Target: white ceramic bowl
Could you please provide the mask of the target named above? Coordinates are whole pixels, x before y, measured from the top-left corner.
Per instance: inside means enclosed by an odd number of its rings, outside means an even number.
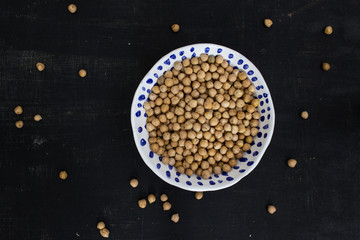
[[[135,143],[140,154],[147,166],[157,175],[166,182],[180,188],[191,191],[211,191],[223,189],[233,185],[247,175],[257,166],[270,142],[273,133],[275,121],[275,113],[273,104],[269,90],[259,70],[245,57],[241,54],[229,48],[214,44],[204,43],[202,44],[195,44],[179,48],[167,54],[158,61],[145,76],[139,85],[134,96],[131,109],[131,122]],[[146,129],[146,115],[142,105],[148,98],[149,93],[159,77],[166,71],[171,69],[175,61],[180,61],[185,57],[189,58],[200,55],[202,53],[207,53],[210,55],[221,55],[228,60],[231,66],[238,68],[247,72],[249,78],[256,87],[255,96],[261,100],[258,110],[262,116],[259,122],[259,131],[250,150],[244,154],[242,158],[237,161],[237,164],[230,172],[219,175],[212,174],[210,179],[206,180],[194,175],[190,177],[184,174],[177,173],[174,167],[162,163],[159,155],[153,153],[150,149],[148,141],[149,135]]]

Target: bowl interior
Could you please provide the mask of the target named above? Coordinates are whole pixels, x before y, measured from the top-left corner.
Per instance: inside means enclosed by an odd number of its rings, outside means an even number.
[[[231,186],[247,175],[256,167],[269,144],[273,133],[275,120],[275,113],[273,104],[269,90],[260,72],[249,60],[239,53],[226,47],[214,44],[193,44],[175,50],[166,55],[157,62],[145,76],[139,85],[134,96],[131,108],[131,122],[135,143],[140,154],[147,166],[151,168],[154,173],[168,183],[183,189],[191,191],[212,191],[222,189]],[[248,77],[256,87],[255,96],[260,99],[260,104],[258,110],[261,116],[259,123],[259,132],[255,138],[250,150],[243,154],[243,157],[237,161],[237,165],[228,173],[223,172],[221,175],[212,174],[208,180],[203,179],[195,175],[188,177],[187,175],[177,173],[174,167],[161,163],[161,157],[150,150],[150,146],[148,142],[149,135],[145,126],[147,117],[143,105],[157,80],[165,71],[170,70],[176,61],[180,61],[185,58],[189,58],[200,55],[202,53],[206,53],[210,55],[221,55],[228,60],[230,65],[241,70],[246,71]]]

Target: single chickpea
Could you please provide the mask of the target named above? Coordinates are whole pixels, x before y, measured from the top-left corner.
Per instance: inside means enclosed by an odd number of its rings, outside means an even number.
[[[148,197],[148,202],[151,204],[156,201],[156,198],[154,194],[149,194]]]
[[[131,179],[130,182],[131,187],[136,188],[138,185],[138,180],[136,179]]]
[[[225,172],[229,172],[231,170],[231,166],[228,164],[224,164],[222,168],[223,171]]]
[[[191,67],[187,67],[186,69],[185,67],[185,72],[187,75],[191,75],[193,73],[193,69]],[[196,75],[195,74],[195,76],[196,76]]]
[[[294,168],[296,166],[297,162],[295,159],[289,159],[287,162],[287,163],[290,168]]]
[[[309,115],[307,111],[302,111],[304,112],[300,112],[302,113],[300,114],[303,119],[308,119]]]
[[[267,209],[270,214],[274,214],[276,211],[276,207],[272,205],[268,205]]]
[[[326,26],[324,30],[324,33],[327,35],[331,35],[333,33],[333,29],[332,26]]]
[[[173,24],[171,28],[174,33],[175,31],[175,33],[179,31],[180,30],[180,26],[177,24]]]
[[[231,168],[232,166],[232,168],[236,166],[236,164],[237,164],[235,159],[231,159],[232,160],[229,160],[228,164],[229,164]]]
[[[265,19],[264,21],[264,25],[269,28],[271,27],[273,23],[271,19]]]
[[[251,101],[251,105],[255,107],[258,107],[260,103],[260,100],[258,99],[254,99]]]
[[[208,60],[208,56],[209,58],[208,54],[204,53],[202,53],[201,55],[200,53],[200,58],[202,62],[207,62]]]
[[[45,65],[43,63],[39,62],[35,64],[37,65],[36,66],[37,70],[41,72],[42,71],[45,69]]]
[[[37,121],[37,122],[42,120],[42,119],[41,115],[37,114],[34,116],[34,120]]]
[[[97,229],[99,229],[100,230],[105,228],[105,223],[101,221],[102,222],[98,222],[97,225]]]
[[[190,177],[191,176],[192,176],[194,172],[193,171],[190,167],[190,164],[188,167],[190,168],[188,168],[185,170],[185,174]]]
[[[247,76],[246,72],[242,72],[244,71],[240,72],[239,71],[238,78],[242,81],[244,80],[248,77]]]
[[[162,194],[160,197],[160,199],[162,202],[166,202],[168,199],[168,198],[166,194]]]
[[[141,208],[145,208],[147,204],[146,200],[144,199],[140,199],[138,202],[139,207]]]
[[[208,58],[208,63],[212,64],[215,63],[215,56],[213,55],[209,55]]]
[[[109,238],[110,232],[107,228],[104,228],[100,230],[100,235],[104,238]]]
[[[216,64],[211,64],[209,70],[209,71],[213,73],[216,72],[217,68],[215,65]]]
[[[203,197],[203,192],[196,192],[195,195],[195,197],[197,200],[201,200]]]
[[[206,169],[208,169],[210,165],[209,164],[207,161],[202,161],[201,164],[201,168],[205,170]]]
[[[77,11],[77,6],[75,4],[72,4],[68,5],[68,11],[73,14],[74,13]]]
[[[60,179],[65,180],[67,179],[68,175],[66,171],[60,171],[59,176]]]
[[[166,78],[165,81],[165,85],[168,87],[172,87],[174,84],[174,82],[172,78]]]
[[[178,71],[180,71],[182,69],[182,65],[181,62],[177,61],[174,63],[174,69]]]
[[[20,106],[18,106],[14,108],[14,110],[15,114],[19,115],[23,113],[23,108]]]
[[[215,166],[213,170],[214,174],[220,175],[222,171],[221,167],[219,166]]]
[[[171,205],[169,202],[164,202],[163,205],[163,210],[166,211],[170,210],[172,206]]]
[[[171,221],[174,221],[172,222],[177,223],[179,220],[179,215],[177,212],[175,215],[174,213],[171,217]]]
[[[322,63],[322,70],[325,71],[329,71],[330,69],[330,64],[326,62]]]
[[[209,179],[210,175],[210,172],[207,170],[203,170],[201,173],[202,178],[207,179]]]
[[[180,166],[176,168],[176,171],[180,173],[181,174],[183,174],[185,172],[185,168],[182,166]]]
[[[86,70],[82,69],[80,69],[79,72],[79,76],[83,78],[87,75],[87,74]]]
[[[224,60],[222,56],[221,55],[217,55],[219,56],[216,56],[215,61],[216,63],[221,64]]]

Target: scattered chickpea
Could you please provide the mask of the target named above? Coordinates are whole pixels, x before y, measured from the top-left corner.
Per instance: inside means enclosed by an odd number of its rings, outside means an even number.
[[[197,192],[195,193],[195,197],[198,201],[199,200],[203,198],[203,192]]]
[[[65,180],[67,179],[68,175],[66,171],[60,171],[59,176],[60,179]]]
[[[138,180],[136,179],[131,179],[130,182],[131,187],[136,188],[138,185]]]
[[[166,194],[162,194],[160,197],[160,199],[162,202],[166,202],[168,199],[168,198]]]
[[[327,35],[331,35],[333,33],[333,29],[332,26],[326,26],[324,30],[324,33]]]
[[[300,114],[303,119],[308,119],[309,115],[307,111],[302,111],[301,114]]]
[[[270,214],[274,214],[276,211],[276,207],[272,205],[268,205],[267,209]]]
[[[173,24],[171,28],[174,33],[175,31],[175,33],[179,31],[180,30],[180,26],[177,24]]]
[[[23,121],[20,120],[15,122],[15,126],[18,128],[22,128],[24,124]]]
[[[296,166],[297,162],[295,159],[289,159],[287,162],[287,163],[290,168],[294,168]]]
[[[329,71],[330,69],[330,64],[326,62],[322,63],[322,70],[325,71]]]
[[[265,19],[264,21],[264,25],[269,28],[271,27],[273,23],[271,19]]]
[[[98,222],[97,224],[97,228],[100,230],[104,228],[105,228],[105,223],[101,221],[102,222]]]
[[[34,120],[37,121],[37,122],[42,120],[42,119],[41,115],[37,114],[34,116]]]
[[[179,220],[179,215],[177,212],[175,215],[174,213],[171,217],[171,220],[175,223],[177,223]]]
[[[86,70],[82,69],[80,69],[79,72],[79,76],[83,78],[87,75],[87,74]]]
[[[104,228],[100,230],[100,235],[104,238],[109,238],[110,232],[107,228]]]
[[[41,72],[42,71],[45,69],[45,65],[43,63],[39,62],[35,64],[37,65],[36,66],[37,70]]]
[[[23,113],[23,108],[20,106],[18,106],[14,108],[14,110],[15,114],[19,115]]]
[[[171,208],[171,204],[168,202],[164,202],[163,205],[163,210],[166,211],[170,210]]]
[[[149,194],[148,196],[148,200],[150,204],[151,204],[156,201],[156,198],[154,194]]]
[[[75,4],[72,4],[68,5],[68,11],[71,13],[75,13],[77,10],[77,6]]]
[[[140,199],[139,201],[138,199],[138,204],[140,208],[145,208],[147,204],[146,200],[144,199]]]

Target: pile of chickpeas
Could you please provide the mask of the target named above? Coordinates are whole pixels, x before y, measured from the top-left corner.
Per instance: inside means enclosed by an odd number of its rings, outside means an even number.
[[[254,138],[258,132],[260,114],[257,110],[260,100],[254,97],[255,87],[247,77],[246,72],[234,68],[220,55],[215,56],[202,53],[200,57],[186,58],[181,62],[175,62],[171,71],[167,71],[157,80],[157,84],[152,88],[149,98],[144,104],[144,108],[148,117],[146,127],[149,133],[150,150],[162,156],[162,162],[175,167],[180,174],[184,173],[189,176],[196,174],[207,180],[212,173],[219,174],[223,171],[228,173],[236,164],[237,159],[242,158],[242,153],[249,150]]]

